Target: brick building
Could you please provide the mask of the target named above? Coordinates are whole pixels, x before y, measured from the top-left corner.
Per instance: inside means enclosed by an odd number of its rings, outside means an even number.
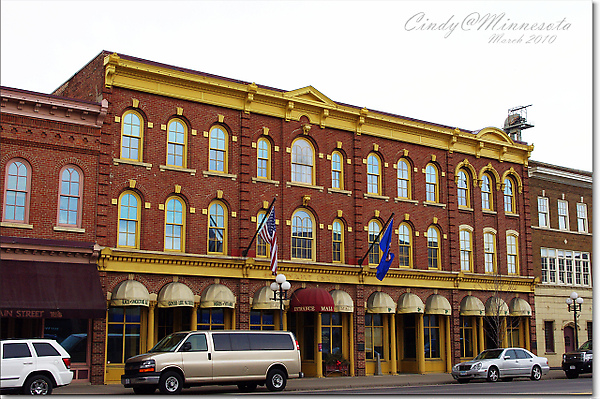
[[[103,150],[100,138],[103,120],[107,113],[108,101],[96,103],[1,87],[0,155],[2,198],[0,282],[0,337],[53,337],[70,349],[75,381],[89,381],[92,368],[102,370],[104,347],[92,348],[92,341],[103,343],[105,331],[92,328],[94,318],[105,319],[105,295],[102,290],[97,269],[99,249],[95,244],[97,224],[102,224],[103,216],[97,212],[96,200],[99,186],[106,186],[109,177],[97,175],[99,160]],[[94,352],[101,357],[98,364],[93,363]]]
[[[52,94],[109,104],[101,135],[108,157],[99,157],[99,176],[110,176],[110,184],[99,186],[98,215],[106,216],[97,224],[96,241],[101,248],[97,266],[107,302],[107,317],[95,327],[106,331],[105,363],[93,383],[119,381],[126,357],[146,350],[168,333],[182,329],[278,329],[280,322],[299,337],[305,374],[319,377],[332,372],[326,361],[333,353],[348,360],[350,375],[405,372],[448,372],[452,364],[490,346],[510,344],[536,349],[533,267],[529,212],[528,161],[532,146],[512,140],[502,129],[486,128],[474,132],[335,102],[312,87],[285,91],[103,51]],[[244,254],[274,197],[279,271],[292,283],[282,320],[271,290],[270,246],[260,239]],[[392,251],[396,257],[383,282],[375,277],[380,255],[377,245],[361,262],[393,213]]]
[[[592,233],[592,173],[539,162],[531,161],[529,171],[532,231],[533,261],[535,274],[541,282],[536,288],[536,329],[540,335],[537,345],[538,353],[548,358],[551,366],[560,367],[563,353],[576,348],[576,342],[581,344],[592,337],[593,314],[592,309],[592,250],[593,246]],[[570,312],[565,300],[575,291],[584,301],[577,316],[577,330],[575,330],[574,313]]]

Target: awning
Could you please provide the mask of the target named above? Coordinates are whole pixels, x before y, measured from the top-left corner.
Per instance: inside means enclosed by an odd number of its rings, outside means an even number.
[[[149,306],[149,293],[145,286],[141,283],[135,280],[125,280],[118,285],[112,292],[110,303],[111,306]]]
[[[425,314],[447,315],[451,315],[451,306],[448,300],[444,297],[438,294],[434,294],[429,296],[426,302],[425,307]]]
[[[290,312],[334,312],[334,308],[335,306],[333,298],[329,292],[322,288],[303,288],[293,291],[290,303]]]
[[[417,295],[410,293],[406,292],[400,296],[398,303],[397,313],[403,314],[418,313],[424,313],[425,306],[422,301]]]
[[[505,301],[495,296],[488,299],[485,304],[485,316],[509,316],[509,309]]]
[[[85,319],[106,317],[106,300],[102,290],[98,271],[96,266],[92,264],[2,260],[0,267],[0,313],[2,317],[25,318],[74,318]]]
[[[194,295],[191,289],[185,284],[177,282],[171,282],[163,287],[158,294],[158,302],[157,306],[161,308],[176,307],[194,307]]]
[[[459,312],[461,316],[483,316],[485,313],[485,307],[482,301],[476,297],[469,295],[464,297],[460,304],[460,310]]]
[[[200,308],[216,308],[220,307],[231,308],[235,308],[236,300],[235,296],[230,289],[225,286],[221,284],[213,284],[205,289],[202,294],[200,300]]]
[[[252,309],[257,310],[280,310],[280,302],[272,299],[274,296],[274,292],[267,285],[258,290],[254,296],[252,304]]]
[[[396,313],[396,304],[391,297],[387,294],[383,292],[375,292],[367,299],[367,313],[378,313],[380,314],[385,313]]]
[[[330,292],[330,293],[334,301],[334,312],[343,312],[352,313],[354,310],[354,304],[352,299],[350,295],[346,292],[342,290],[334,290]]]
[[[509,314],[512,316],[531,316],[532,312],[530,304],[522,298],[518,298],[514,297],[511,301],[509,305]]]

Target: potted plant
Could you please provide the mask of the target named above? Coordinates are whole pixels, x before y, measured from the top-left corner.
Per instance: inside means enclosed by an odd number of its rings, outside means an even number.
[[[325,364],[325,374],[326,376],[332,373],[337,372],[341,373],[343,375],[347,375],[349,368],[349,361],[343,357],[342,353],[339,352],[335,353],[325,353],[323,356],[323,360]]]

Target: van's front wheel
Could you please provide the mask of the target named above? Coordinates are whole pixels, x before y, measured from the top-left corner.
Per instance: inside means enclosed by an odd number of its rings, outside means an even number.
[[[176,372],[172,371],[168,371],[161,376],[159,383],[159,389],[162,394],[179,394],[183,388],[183,384],[182,377]]]
[[[286,375],[282,370],[278,369],[272,369],[268,372],[266,382],[266,386],[269,391],[281,391],[285,389],[286,383]]]

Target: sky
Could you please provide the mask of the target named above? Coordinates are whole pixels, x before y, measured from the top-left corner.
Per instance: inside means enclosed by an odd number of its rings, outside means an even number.
[[[473,131],[489,126],[502,128],[510,108],[527,105],[527,121],[535,126],[523,132],[522,140],[535,146],[531,159],[575,169],[593,171],[592,112],[592,2],[588,1],[275,1],[89,1],[61,1],[1,0],[0,85],[50,94],[104,49],[144,59],[290,91],[310,85],[334,101]]]

